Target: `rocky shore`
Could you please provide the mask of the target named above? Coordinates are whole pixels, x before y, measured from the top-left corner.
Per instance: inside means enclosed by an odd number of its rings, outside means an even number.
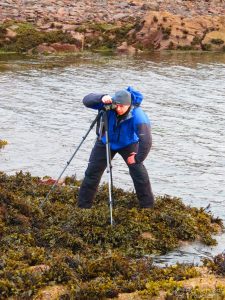
[[[140,1],[136,0],[119,2],[111,0],[83,1],[76,1],[66,0],[62,1],[52,0],[9,0],[0,2],[0,51],[4,51],[40,53],[51,53],[64,51],[75,52],[86,50],[110,50],[125,53],[132,53],[156,50],[208,50],[225,51],[225,5],[224,0],[215,0],[185,1],[181,0],[171,1],[163,1],[159,0],[151,1]]]
[[[39,0],[7,0],[3,1],[0,1],[0,23],[7,19],[10,19],[22,21],[30,21],[44,25],[48,22],[52,22],[56,21],[64,23],[72,23],[81,24],[89,21],[98,22],[114,22],[123,19],[129,18],[132,16],[133,18],[142,17],[149,11],[167,11],[175,15],[181,15],[185,17],[190,17],[200,15],[220,16],[225,14],[225,7],[224,0],[201,0],[197,1],[189,0],[177,0],[173,1],[169,0],[126,0],[122,1],[108,0],[98,0],[94,1],[86,0],[79,1],[65,0]]]

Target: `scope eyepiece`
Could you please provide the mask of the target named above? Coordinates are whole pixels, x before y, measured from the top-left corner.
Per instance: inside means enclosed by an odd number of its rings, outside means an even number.
[[[109,104],[105,104],[103,107],[104,110],[107,111],[111,110],[115,110],[117,106],[115,103],[111,103]]]

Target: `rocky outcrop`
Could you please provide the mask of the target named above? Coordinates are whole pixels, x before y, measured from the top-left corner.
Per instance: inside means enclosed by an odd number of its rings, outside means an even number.
[[[8,0],[0,2],[0,50],[21,52],[28,51],[44,53],[48,52],[52,53],[64,51],[75,52],[87,49],[115,50],[119,53],[135,53],[139,51],[163,50],[167,49],[174,50],[225,50],[225,11],[224,0],[201,0],[197,1],[185,0],[166,1],[156,0],[127,0],[120,2],[113,0],[96,0],[93,4],[91,0],[78,1],[66,0],[62,1],[56,0]],[[23,36],[21,36],[20,24],[30,24],[33,28],[32,33],[34,37],[29,37],[27,46],[22,42]],[[52,38],[52,32],[56,32],[57,38]],[[24,36],[29,36],[29,32],[25,31]],[[28,25],[26,29],[31,30]]]
[[[222,50],[225,44],[225,16],[206,16],[190,17],[186,18],[180,15],[173,15],[167,12],[150,12],[145,16],[143,28],[136,34],[136,41],[135,45],[144,49],[155,49],[159,50],[170,49],[176,49],[187,50],[191,49],[196,50],[209,50],[211,49]]]

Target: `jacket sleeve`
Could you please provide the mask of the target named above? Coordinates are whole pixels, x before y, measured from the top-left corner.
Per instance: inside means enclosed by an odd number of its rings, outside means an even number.
[[[83,103],[86,107],[94,109],[101,109],[103,106],[103,104],[101,100],[102,98],[105,94],[101,94],[91,93],[87,95],[86,95],[83,100]]]
[[[152,145],[152,141],[151,128],[149,124],[141,124],[137,126],[138,135],[139,139],[139,143],[138,152],[135,156],[135,159],[137,163],[140,163],[144,161],[150,151]]]

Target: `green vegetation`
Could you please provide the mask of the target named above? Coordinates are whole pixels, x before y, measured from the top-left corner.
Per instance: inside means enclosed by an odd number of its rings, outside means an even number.
[[[210,51],[212,49],[212,45],[207,43],[208,44],[203,44],[202,46],[202,50],[206,51]]]
[[[154,16],[153,18],[153,22],[157,23],[158,21],[158,20],[157,16]]]
[[[168,50],[173,50],[174,48],[174,44],[171,40],[168,46]]]
[[[114,24],[100,23],[94,24],[90,23],[84,24],[77,28],[76,27],[76,31],[81,32],[85,34],[85,49],[100,50],[105,49],[106,51],[115,49],[119,45],[125,40],[131,43],[134,36],[128,36],[129,31],[134,30],[135,33],[136,29],[137,23],[129,23],[119,26]]]
[[[181,31],[185,34],[183,35],[187,35],[189,33],[188,30],[184,29]]]
[[[101,185],[92,210],[83,210],[76,207],[77,196],[80,182],[70,177],[66,178],[64,186],[58,186],[52,193],[48,202],[42,202],[51,187],[42,183],[39,178],[21,172],[9,177],[0,171],[0,299],[4,299],[11,296],[22,298],[29,298],[45,287],[60,284],[67,287],[67,296],[76,299],[99,299],[115,297],[120,293],[127,292],[142,291],[141,297],[156,294],[162,289],[169,293],[180,290],[180,280],[198,276],[198,273],[193,266],[179,265],[167,268],[159,268],[154,266],[149,255],[157,253],[165,253],[178,247],[181,240],[188,241],[198,240],[209,245],[215,245],[217,241],[211,236],[223,227],[221,220],[207,213],[202,209],[185,206],[179,198],[173,198],[168,196],[158,197],[154,209],[139,209],[136,194],[114,188],[114,197],[116,205],[113,211],[115,224],[112,228],[109,223],[108,194],[106,185]]]
[[[33,49],[29,53],[37,54],[38,52],[36,48],[39,45],[45,43],[47,47],[53,43],[65,43],[77,45],[77,49],[81,49],[85,51],[112,52],[125,41],[127,42],[128,46],[131,45],[140,50],[145,52],[154,51],[155,47],[151,40],[141,39],[137,40],[137,35],[144,26],[144,21],[139,18],[136,21],[130,20],[125,23],[120,25],[113,23],[95,23],[89,22],[79,25],[74,25],[75,31],[83,34],[83,38],[79,39],[73,38],[70,32],[63,31],[63,25],[54,23],[50,24],[49,31],[40,31],[32,23],[25,23],[10,21],[4,23],[0,25],[0,53],[26,53],[27,51]],[[191,44],[186,46],[176,46],[169,43],[168,50],[196,50],[196,45],[200,45],[202,50],[207,51],[213,50],[213,44],[219,46],[221,45],[220,49],[224,52],[224,41],[221,39],[211,39],[210,43],[201,45],[201,44],[202,40],[196,31]],[[170,26],[166,27],[167,17],[162,18],[163,24],[160,22],[157,26],[158,31],[162,33],[162,40],[170,40],[172,27]],[[177,39],[187,40],[188,30],[184,28],[181,30],[183,34],[182,36],[176,35]],[[155,23],[159,22],[157,16],[153,16],[152,22]],[[205,29],[205,34],[212,29]],[[185,26],[183,22],[180,25]],[[46,51],[52,51],[47,49]]]
[[[215,273],[215,274],[224,276],[225,274],[225,254],[224,252],[216,256],[212,259],[204,259],[204,265],[206,266]]]
[[[163,39],[165,40],[169,39],[169,38],[171,34],[171,27],[165,27],[167,28],[163,27],[161,28],[163,35]]]
[[[36,47],[40,44],[44,43],[48,44],[60,42],[65,43],[75,44],[79,47],[81,47],[80,42],[73,38],[70,33],[64,32],[57,27],[56,30],[54,24],[51,27],[52,31],[38,31],[32,24],[28,23],[16,23],[8,22],[0,25],[0,51],[16,52],[20,53],[25,52]],[[133,28],[135,33],[140,26],[140,24],[136,23],[129,23],[119,26],[114,24],[102,23],[87,23],[76,27],[76,32],[84,33],[85,37],[85,42],[84,46],[86,50],[111,49],[115,49],[122,41],[127,40],[128,42],[132,42],[134,38],[134,35],[128,37],[128,32]],[[6,32],[6,28],[11,28],[15,31],[17,35],[13,38],[5,39]]]
[[[224,41],[221,39],[211,39],[211,43],[216,45],[220,45],[224,44]]]
[[[194,36],[193,41],[192,39],[191,45],[193,46],[201,44],[201,40],[203,40],[198,36]]]
[[[177,50],[188,51],[194,50],[194,47],[190,45],[183,45],[185,46],[178,45],[177,48]]]

